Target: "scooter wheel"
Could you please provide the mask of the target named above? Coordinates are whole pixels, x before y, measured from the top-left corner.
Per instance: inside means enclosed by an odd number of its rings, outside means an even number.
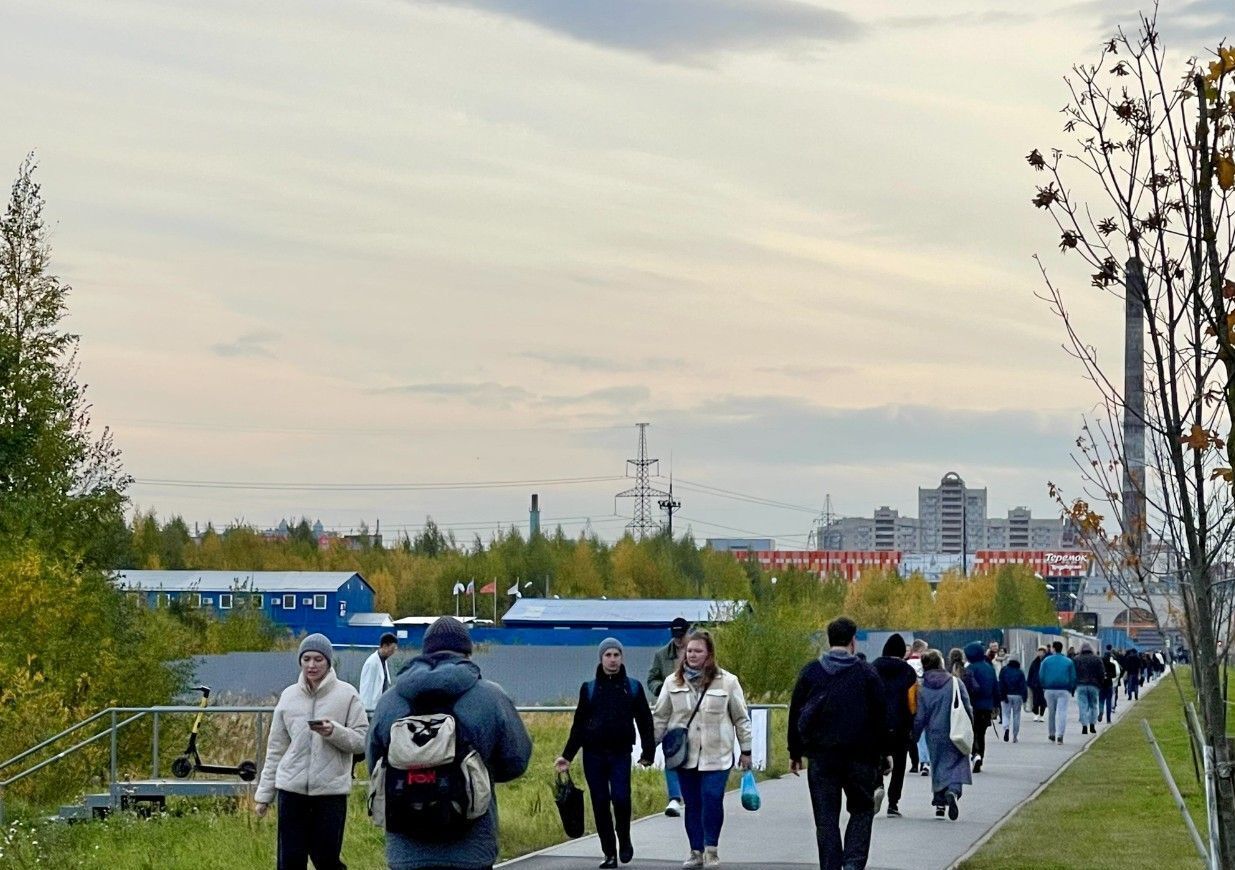
[[[190,759],[185,756],[181,756],[172,761],[171,770],[174,776],[178,778],[188,778],[193,771],[193,765]]]
[[[257,775],[257,769],[254,762],[245,760],[238,765],[238,774],[241,780],[246,782],[250,782],[256,779]]]

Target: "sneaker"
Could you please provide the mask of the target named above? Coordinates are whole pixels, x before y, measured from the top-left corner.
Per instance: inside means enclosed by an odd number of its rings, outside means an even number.
[[[1059,745],[1062,745],[1064,741],[1062,736],[1061,736],[1057,738],[1055,742]]]
[[[669,801],[664,811],[664,815],[671,817],[678,817],[682,814],[684,807],[683,803],[681,799],[674,798]]]
[[[685,870],[696,870],[703,867],[704,858],[702,851],[696,850],[692,850],[686,860],[682,862],[681,867]]]
[[[957,803],[956,795],[950,791],[946,793],[947,809],[948,818],[953,821],[957,820],[959,813],[959,809]]]
[[[1048,740],[1053,743],[1057,741],[1054,735],[1048,735]]]
[[[875,791],[873,797],[874,808],[873,810],[874,814],[878,814],[882,808],[886,793],[884,788],[881,784]]]
[[[618,857],[620,862],[623,864],[628,864],[633,860],[634,854],[633,845],[628,842],[627,843],[619,845]]]
[[[899,810],[898,806],[895,804],[890,804],[887,811],[887,816],[890,817],[900,818],[902,815]]]
[[[983,760],[981,755],[973,755],[973,767],[972,769],[973,773],[977,773],[981,771],[982,764],[982,760]]]
[[[920,768],[920,775],[925,777],[930,775],[930,765],[926,763],[923,763]]]
[[[1018,741],[1018,735],[1014,735],[1012,741],[1013,743],[1017,743]]]
[[[945,816],[945,807],[936,807],[935,812],[935,817],[938,819],[943,819]]]
[[[716,868],[722,866],[718,854],[717,847],[713,846],[711,847],[705,847],[703,858],[703,868]]]
[[[1009,742],[1009,738],[1010,734],[1009,729],[1005,728],[1004,730],[1003,737],[1003,742]]]
[[[603,861],[598,866],[599,870],[609,870],[609,868],[618,868],[618,862],[617,857],[613,855],[610,855],[605,857]]]

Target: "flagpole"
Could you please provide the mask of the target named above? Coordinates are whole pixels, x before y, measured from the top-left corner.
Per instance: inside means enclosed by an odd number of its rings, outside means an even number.
[[[474,583],[474,576],[470,581],[471,591],[472,607],[473,627],[476,617],[476,589]]]
[[[497,619],[497,595],[496,576],[493,579],[493,619],[494,625],[496,625]]]

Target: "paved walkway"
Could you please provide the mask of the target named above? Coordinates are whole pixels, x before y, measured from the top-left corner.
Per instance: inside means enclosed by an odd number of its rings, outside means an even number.
[[[1062,746],[1048,742],[1046,722],[1034,723],[1031,716],[1023,716],[1020,743],[1002,743],[1002,733],[988,732],[986,761],[960,801],[960,817],[955,823],[934,818],[928,777],[906,774],[905,790],[900,803],[903,818],[876,817],[873,831],[869,870],[944,870],[952,866],[997,824],[1011,813],[1107,726],[1100,724],[1097,735],[1080,735],[1076,704],[1071,700],[1066,738]],[[805,870],[818,864],[806,777],[787,776],[761,783],[762,809],[754,813],[741,810],[738,792],[730,792],[725,799],[726,816],[719,849],[723,867],[733,870]],[[681,820],[660,815],[640,819],[631,826],[636,855],[629,868],[678,868],[688,849]],[[513,870],[581,870],[598,866],[602,857],[596,836],[589,836],[498,865]],[[1137,705],[1122,699],[1114,717],[1117,721]]]

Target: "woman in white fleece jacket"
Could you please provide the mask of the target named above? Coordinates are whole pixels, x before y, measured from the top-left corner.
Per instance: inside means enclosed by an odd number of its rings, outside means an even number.
[[[310,857],[316,870],[346,870],[340,858],[354,753],[365,751],[369,721],[355,687],[338,679],[332,667],[333,650],[328,637],[312,633],[301,642],[298,659],[301,671],[298,681],[284,690],[275,708],[263,770],[255,794],[256,814],[263,817],[278,792],[278,870],[305,870]]]

